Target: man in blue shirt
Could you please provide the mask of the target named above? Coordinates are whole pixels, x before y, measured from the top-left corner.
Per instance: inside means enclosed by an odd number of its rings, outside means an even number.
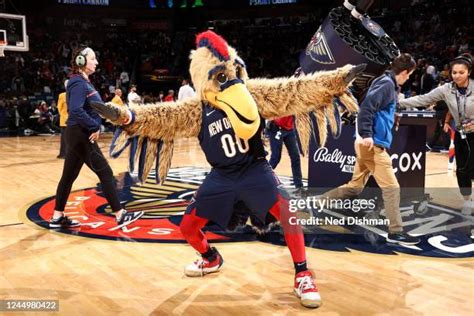
[[[400,188],[394,173],[390,156],[387,152],[392,142],[392,130],[395,118],[395,112],[398,101],[398,90],[407,80],[416,67],[416,63],[410,54],[402,54],[392,61],[390,69],[373,81],[361,105],[357,120],[357,132],[355,145],[356,161],[352,178],[348,183],[325,194],[326,199],[340,199],[356,196],[361,193],[371,175],[373,175],[382,192],[386,214],[390,222],[387,241],[407,245],[417,244],[420,240],[403,232],[402,222],[399,205],[400,201]]]

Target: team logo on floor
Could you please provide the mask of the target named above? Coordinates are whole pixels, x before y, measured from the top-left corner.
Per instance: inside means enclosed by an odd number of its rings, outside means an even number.
[[[460,211],[429,202],[422,210],[420,205],[401,205],[401,213],[405,232],[413,236],[417,236],[422,241],[418,244],[409,246],[390,243],[386,241],[387,231],[387,223],[379,224],[386,220],[384,210],[365,212],[360,212],[356,214],[348,214],[347,210],[325,209],[317,215],[321,218],[331,219],[333,221],[347,223],[342,225],[318,226],[306,227],[305,241],[306,245],[315,248],[336,251],[349,251],[353,250],[383,254],[406,254],[431,257],[450,258],[474,257],[474,245],[472,237],[473,217],[465,214]],[[358,224],[348,224],[348,219],[354,219]]]
[[[207,169],[194,168],[185,168],[171,169],[165,182],[160,185],[156,184],[154,177],[150,176],[144,184],[138,185],[128,173],[122,175],[118,182],[119,197],[127,210],[132,211],[144,211],[145,215],[139,220],[128,226],[118,226],[114,215],[101,191],[100,187],[79,190],[71,193],[65,208],[65,214],[72,219],[79,220],[81,224],[80,228],[60,229],[58,232],[85,237],[142,242],[185,242],[178,228],[187,206],[193,195],[208,173]],[[41,227],[48,228],[48,222],[54,209],[55,197],[49,197],[29,207],[27,211],[27,217],[33,222]],[[222,241],[255,240],[255,235],[239,234],[234,238],[236,234],[223,231],[216,226],[206,227],[206,234],[210,241]]]
[[[84,237],[137,242],[185,242],[179,230],[179,225],[187,206],[193,195],[208,173],[209,169],[193,167],[172,168],[165,182],[158,186],[151,175],[143,185],[137,185],[128,173],[122,175],[118,180],[119,196],[126,209],[131,211],[142,210],[146,214],[132,225],[121,227],[116,224],[114,215],[108,206],[100,187],[83,189],[71,193],[65,211],[68,216],[81,222],[81,227],[57,230],[61,233]],[[424,214],[416,214],[411,207],[401,208],[406,231],[419,236],[423,241],[415,246],[402,246],[385,243],[386,227],[382,226],[351,225],[347,226],[320,226],[306,229],[305,240],[308,247],[337,251],[349,251],[354,250],[384,254],[392,254],[403,253],[422,256],[441,257],[474,257],[474,245],[469,235],[472,223],[472,217],[439,205],[429,204]],[[243,227],[231,232],[222,229],[215,225],[205,227],[205,234],[211,242],[261,241],[284,245],[284,238],[278,226],[264,235],[258,235],[249,227]],[[30,206],[26,214],[29,220],[41,227],[48,228],[48,222],[53,212],[55,200],[54,196],[42,200]],[[324,215],[339,219],[346,215],[335,210],[327,210]],[[291,188],[291,177],[279,177],[285,186]],[[375,216],[371,213],[359,215],[365,217]],[[383,213],[374,215],[384,218]]]

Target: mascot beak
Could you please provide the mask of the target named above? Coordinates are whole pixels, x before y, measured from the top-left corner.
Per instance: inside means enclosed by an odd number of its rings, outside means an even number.
[[[227,115],[237,136],[242,139],[247,140],[256,134],[260,125],[260,119],[257,106],[255,101],[246,87],[243,83],[236,83],[226,88],[222,91],[217,93],[211,92],[205,92],[206,99],[215,107],[224,111]]]

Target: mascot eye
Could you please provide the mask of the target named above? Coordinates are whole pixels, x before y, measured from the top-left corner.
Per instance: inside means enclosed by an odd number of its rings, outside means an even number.
[[[242,71],[241,67],[237,67],[236,74],[237,78],[241,79],[242,77]]]
[[[216,79],[221,85],[226,83],[228,80],[227,76],[223,73],[219,73],[216,77]]]

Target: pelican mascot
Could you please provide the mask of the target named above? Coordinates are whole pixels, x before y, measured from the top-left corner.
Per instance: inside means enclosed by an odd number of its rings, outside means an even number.
[[[92,105],[100,114],[120,127],[114,137],[111,147],[111,156],[116,157],[130,144],[135,153],[130,162],[138,161],[139,180],[143,181],[154,166],[158,183],[165,179],[171,163],[174,139],[185,137],[197,137],[212,169],[199,188],[187,209],[180,224],[181,233],[188,243],[201,254],[200,258],[185,267],[185,275],[193,277],[221,271],[224,261],[216,248],[210,246],[202,229],[210,220],[224,228],[228,225],[236,209],[245,209],[256,222],[267,223],[277,220],[281,223],[286,243],[291,253],[295,268],[294,292],[303,306],[313,308],[321,305],[321,297],[306,263],[304,237],[300,226],[290,224],[287,198],[266,159],[261,136],[265,120],[294,115],[303,153],[307,153],[311,135],[317,128],[321,146],[326,141],[328,122],[333,132],[337,130],[339,113],[333,101],[336,97],[348,111],[357,112],[357,102],[348,91],[348,85],[366,67],[348,65],[334,70],[288,78],[268,79],[249,79],[245,63],[224,39],[212,31],[205,31],[196,37],[197,48],[190,53],[190,74],[196,90],[196,97],[180,101],[137,105],[131,106],[130,110],[110,103]]]

